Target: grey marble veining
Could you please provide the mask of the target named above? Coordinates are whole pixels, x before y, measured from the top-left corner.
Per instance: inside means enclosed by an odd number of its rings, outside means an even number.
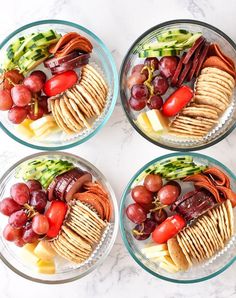
[[[136,0],[113,0],[86,1],[68,0],[46,0],[36,1],[22,0],[20,1],[5,1],[0,12],[0,40],[20,26],[32,21],[48,18],[69,20],[80,24],[94,31],[106,44],[113,54],[118,69],[125,54],[131,43],[143,32],[155,24],[172,19],[183,18],[197,19],[208,22],[226,32],[236,42],[235,18],[236,6],[235,0],[174,0],[164,1],[150,0],[146,1]],[[129,255],[118,234],[116,242],[111,252],[105,261],[97,270],[81,280],[65,285],[50,286],[32,283],[18,276],[9,270],[4,264],[0,262],[0,298],[16,298],[20,297],[29,298],[62,298],[123,297],[147,298],[158,297],[169,298],[200,297],[221,298],[236,297],[236,265],[232,266],[218,277],[203,283],[190,285],[180,285],[164,282],[153,277],[140,268]],[[134,173],[144,164],[154,158],[169,152],[146,141],[133,130],[126,118],[118,99],[116,109],[107,124],[97,135],[81,146],[68,150],[87,159],[100,169],[109,180],[114,189],[119,200],[127,183]],[[36,151],[16,143],[0,131],[0,174],[19,159]],[[236,171],[236,130],[229,137],[218,144],[201,152],[217,159],[226,164],[231,170]],[[99,153],[106,151],[106,156]]]

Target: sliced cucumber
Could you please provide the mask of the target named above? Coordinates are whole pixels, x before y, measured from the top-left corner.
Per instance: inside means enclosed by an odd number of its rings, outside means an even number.
[[[192,36],[193,34],[188,31],[184,29],[173,29],[171,30],[170,30],[163,32],[157,36],[157,40],[163,42],[164,42],[172,40],[178,40],[176,41],[181,42],[185,40],[186,40]]]
[[[202,33],[198,32],[194,34],[189,38],[189,39],[181,43],[178,43],[177,46],[178,47],[182,48],[187,47],[191,47],[196,40],[201,36],[202,36]]]
[[[173,41],[165,42],[160,42],[150,43],[143,46],[143,50],[152,49],[152,50],[156,50],[165,48],[169,47],[173,47],[177,42],[176,40],[171,40]]]
[[[206,167],[204,166],[190,166],[185,168],[176,170],[169,173],[165,176],[168,180],[182,179],[183,178],[187,177],[187,176],[199,173],[206,169]]]
[[[19,68],[21,72],[26,73],[33,68],[46,59],[49,55],[47,48],[52,44],[57,42],[61,36],[61,35],[57,33],[50,29],[49,31],[37,33],[33,33],[27,36],[23,36],[18,39],[8,48],[5,60],[4,59],[3,67],[4,69]],[[25,63],[26,58],[33,61]]]
[[[153,57],[168,56],[172,56],[179,55],[181,51],[173,48],[163,48],[165,49],[155,50],[144,50],[139,53],[139,57],[142,58]]]

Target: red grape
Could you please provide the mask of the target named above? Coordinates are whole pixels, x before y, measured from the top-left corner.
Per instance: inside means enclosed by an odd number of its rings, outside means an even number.
[[[38,102],[40,108],[41,106],[42,110],[43,108],[44,114],[48,114],[50,113],[48,109],[48,97],[46,96],[41,96]]]
[[[13,70],[9,70],[4,72],[3,77],[3,89],[11,90],[13,88],[13,84],[19,84],[24,80],[24,76],[21,73],[20,74],[18,70],[14,69]]]
[[[155,208],[155,204],[152,202],[149,204],[140,204],[139,202],[139,205],[143,208],[146,213],[149,213],[151,211],[149,210]]]
[[[25,227],[23,231],[23,235],[22,238],[25,243],[33,243],[37,241],[39,237],[39,235],[38,235],[34,232],[32,228],[32,224],[31,223],[29,224]]]
[[[44,215],[40,214],[36,214],[33,218],[32,223],[32,228],[35,233],[39,235],[42,235],[47,233],[49,229],[49,223],[48,218]]]
[[[147,190],[145,186],[141,185],[137,185],[139,186],[136,186],[132,189],[131,194],[132,197],[135,202],[141,204],[150,204],[152,202],[153,198],[153,197],[152,193],[148,190]]]
[[[177,187],[179,191],[178,195],[182,194],[181,193],[181,187],[179,183],[173,180],[170,181],[165,184],[168,185],[172,185]]]
[[[138,84],[140,85],[134,85],[131,90],[131,96],[136,99],[139,100],[147,100],[149,96],[149,92],[148,88],[144,85],[142,84]]]
[[[157,95],[153,95],[153,97],[152,95],[148,101],[147,100],[147,105],[149,108],[150,109],[157,109],[157,110],[161,109],[161,108],[163,104],[163,100],[161,96]]]
[[[40,78],[43,83],[45,83],[45,82],[47,78],[46,74],[42,71],[40,70],[36,70],[34,71],[29,75],[32,76],[36,76]]]
[[[132,231],[133,236],[138,240],[146,240],[154,230],[156,226],[156,222],[151,219],[146,219],[143,223],[136,225],[134,229]]]
[[[154,88],[154,94],[158,95],[162,95],[165,94],[169,86],[167,79],[159,75],[158,75],[153,79],[152,84]]]
[[[43,114],[44,116],[44,112],[43,108],[39,106],[38,109],[37,114],[34,113],[34,109],[30,109],[28,114],[28,118],[32,120],[36,120],[42,118]]]
[[[16,246],[21,247],[22,247],[26,244],[22,238],[19,238],[14,241],[14,242]]]
[[[24,183],[17,183],[13,185],[12,186],[10,190],[11,197],[12,197],[14,201],[20,205],[23,205],[28,202],[28,201],[30,197],[30,192],[28,186]]]
[[[134,204],[130,204],[126,209],[126,214],[129,219],[133,222],[137,224],[141,223],[145,221],[147,217],[146,213],[142,207],[138,204],[136,203],[132,203]]]
[[[29,203],[35,210],[41,213],[43,213],[47,203],[47,197],[46,193],[42,190],[39,190],[31,192]]]
[[[7,198],[3,199],[0,203],[0,212],[5,215],[8,216],[9,216],[13,213],[21,209],[22,207],[18,204],[11,198]]]
[[[23,83],[31,92],[36,93],[40,91],[43,87],[43,85],[44,85],[42,80],[39,76],[31,75],[30,76],[24,79]]]
[[[13,104],[13,102],[10,91],[6,89],[7,90],[0,90],[0,110],[2,111],[6,111],[12,108]]]
[[[165,56],[167,57],[162,57],[160,61],[159,67],[161,75],[162,75],[167,78],[173,77],[174,74],[178,64],[179,60],[179,58],[175,56]]]
[[[146,79],[146,75],[138,73],[139,72],[135,72],[128,78],[127,82],[127,86],[130,90],[131,89],[133,85],[140,84],[142,84]]]
[[[10,241],[14,241],[18,239],[22,236],[22,229],[17,229],[13,228],[10,224],[7,224],[4,229],[3,232],[3,236],[6,240]]]
[[[165,205],[170,205],[175,202],[179,195],[179,191],[178,187],[177,187],[173,185],[164,185],[158,192],[158,197],[161,203]]]
[[[12,99],[15,105],[19,107],[24,107],[28,105],[31,101],[32,98],[30,90],[25,86],[23,85],[16,85],[11,89],[11,93]]]
[[[145,177],[144,181],[144,185],[148,191],[152,192],[156,192],[159,191],[163,184],[161,176],[157,174],[149,174]]]
[[[20,210],[18,211],[17,211],[11,214],[8,221],[10,225],[14,228],[20,228],[24,226],[28,220],[28,216],[27,215],[24,211],[25,210]]]
[[[137,72],[137,73],[142,74],[146,76],[146,80],[148,77],[148,73],[147,69],[143,70],[143,67],[146,65],[142,64],[139,64],[135,65],[132,69],[131,75],[132,74],[133,74]]]
[[[8,118],[11,122],[15,124],[19,124],[25,120],[27,116],[28,112],[28,111],[25,107],[21,107],[15,106],[11,108],[8,113]]]
[[[26,183],[26,184],[28,187],[30,192],[32,192],[37,190],[41,190],[42,188],[42,186],[40,182],[36,180],[31,179],[33,180],[28,180]]]
[[[132,97],[129,100],[129,104],[132,109],[136,111],[140,111],[141,110],[146,106],[146,100],[138,100]]]
[[[144,64],[149,67],[154,67],[154,70],[158,70],[159,66],[159,62],[157,58],[155,57],[149,57],[145,59]]]
[[[161,209],[160,209],[158,210],[157,210],[151,213],[151,216],[150,216],[152,220],[154,220],[157,224],[161,224],[167,217],[167,214],[165,210]]]

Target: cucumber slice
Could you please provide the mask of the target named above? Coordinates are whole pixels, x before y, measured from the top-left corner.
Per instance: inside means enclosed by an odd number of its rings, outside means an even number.
[[[184,42],[180,43],[179,42],[176,46],[183,48],[183,47],[187,48],[185,47],[191,47],[196,40],[201,36],[202,36],[202,33],[200,32],[196,32],[198,33],[193,34],[189,39]]]
[[[161,33],[157,36],[157,40],[163,42],[173,40],[178,40],[176,41],[181,42],[185,40],[186,40],[192,36],[193,34],[188,31],[184,29],[180,29],[176,28],[171,30],[165,31]]]
[[[160,42],[150,43],[143,46],[143,50],[152,49],[152,50],[156,50],[165,48],[172,47],[177,43],[177,40],[171,40],[173,41],[165,42]]]
[[[155,57],[166,56],[172,56],[179,55],[181,51],[174,48],[163,48],[165,49],[155,50],[151,50],[153,49],[148,50],[144,50],[139,53],[139,58]]]
[[[176,170],[166,175],[166,178],[169,180],[181,179],[187,177],[187,176],[199,173],[206,169],[206,166],[194,166],[196,167],[191,166],[183,169]]]

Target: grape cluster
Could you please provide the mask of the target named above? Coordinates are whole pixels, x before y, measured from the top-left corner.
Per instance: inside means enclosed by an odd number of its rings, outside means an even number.
[[[49,223],[47,217],[43,214],[45,210],[47,203],[47,196],[46,192],[42,188],[40,182],[35,180],[28,180],[27,183],[17,183],[11,186],[10,191],[11,196],[4,199],[0,202],[0,212],[8,217],[8,223],[3,231],[3,235],[5,239],[9,241],[13,241],[17,246],[22,246],[27,243],[32,243],[38,240],[39,237],[46,234],[49,228]]]
[[[29,77],[25,78],[15,70],[9,70],[4,75],[3,84],[3,88],[0,92],[0,110],[4,111],[8,111],[8,118],[11,122],[15,124],[19,124],[24,121],[27,117],[32,120],[36,120],[40,118],[45,114],[48,114],[47,97],[41,95],[41,91],[43,87],[46,80],[46,76],[44,72],[37,70],[32,72]],[[23,81],[23,82],[19,84],[21,76]]]
[[[172,181],[168,182],[163,186],[163,181],[161,176],[157,174],[149,174],[145,177],[143,185],[138,185],[134,187],[131,191],[131,196],[134,201],[134,203],[129,204],[126,209],[126,214],[130,221],[131,221],[137,225],[132,229],[133,236],[138,240],[145,240],[149,237],[158,224],[159,226],[169,216],[164,208],[173,204],[181,193],[181,188],[177,181]]]
[[[174,56],[165,56],[160,59],[160,61],[155,57],[146,58],[143,64],[138,64],[133,67],[131,74],[127,82],[128,88],[131,89],[131,96],[129,100],[129,104],[132,109],[136,111],[142,110],[147,105],[149,109],[161,109],[163,104],[163,100],[161,96],[165,94],[169,88],[169,84],[168,79],[174,76],[176,68],[178,64],[179,58]],[[149,83],[150,87],[149,89],[146,83],[150,80],[148,71],[145,66],[153,70],[153,74]],[[150,93],[150,88],[153,91]]]

